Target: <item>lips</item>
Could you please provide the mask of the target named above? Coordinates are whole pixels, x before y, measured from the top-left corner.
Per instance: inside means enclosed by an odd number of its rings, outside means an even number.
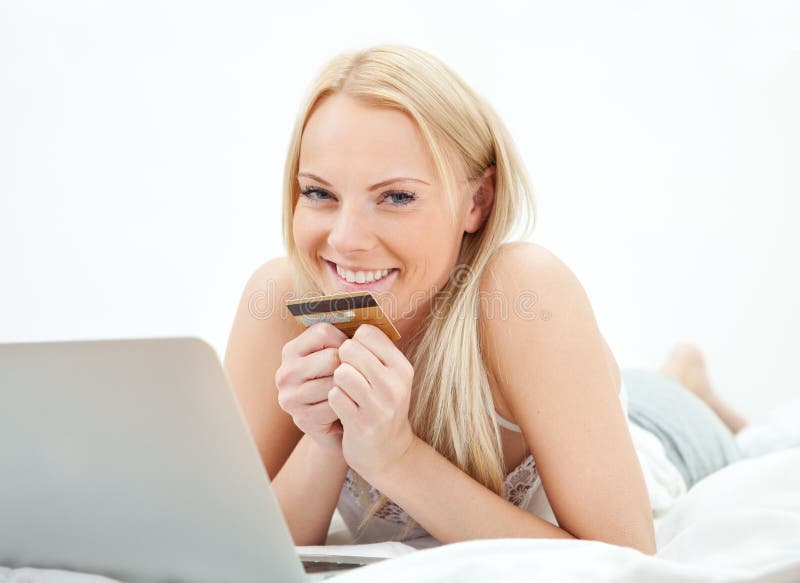
[[[336,268],[336,264],[328,260],[324,260],[334,280],[338,286],[346,291],[360,291],[364,290],[375,291],[382,291],[389,288],[397,277],[399,272],[398,268],[391,268],[388,274],[377,281],[361,283],[353,282],[349,282],[340,276]]]

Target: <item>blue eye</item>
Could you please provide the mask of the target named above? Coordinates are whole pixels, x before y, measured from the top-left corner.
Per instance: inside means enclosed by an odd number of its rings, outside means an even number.
[[[414,192],[400,191],[392,191],[383,194],[384,201],[391,198],[391,202],[393,206],[406,206],[418,198]],[[312,202],[318,202],[330,200],[334,200],[331,194],[323,189],[316,187],[308,187],[301,190],[301,194]]]
[[[329,200],[325,198],[316,198],[311,195],[314,193],[318,193],[318,194],[330,196],[330,194],[323,190],[318,188],[311,187],[302,189],[301,194],[306,197],[313,201]]]
[[[393,197],[397,197],[401,196],[406,198],[399,200],[392,201],[398,206],[404,206],[409,204],[418,197],[414,193],[403,191],[392,191],[394,192],[389,192],[384,195],[384,198]]]

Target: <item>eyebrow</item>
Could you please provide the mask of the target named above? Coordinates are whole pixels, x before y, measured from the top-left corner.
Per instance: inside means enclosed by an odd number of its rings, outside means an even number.
[[[369,192],[390,184],[405,181],[410,181],[422,183],[431,186],[428,182],[420,179],[409,177],[395,177],[380,182],[368,187]],[[333,185],[322,178],[311,173],[300,172],[297,176],[304,176],[317,181],[329,187],[333,188]]]

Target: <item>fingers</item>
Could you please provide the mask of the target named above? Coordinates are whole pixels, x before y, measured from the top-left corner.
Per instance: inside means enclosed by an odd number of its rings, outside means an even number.
[[[295,338],[285,344],[283,348],[283,358],[292,357],[302,357],[329,347],[337,348],[347,337],[343,332],[331,324],[323,322],[319,322],[312,325]]]
[[[328,394],[328,401],[332,409],[341,421],[343,425],[349,425],[355,421],[358,411],[358,407],[354,401],[349,397],[347,393],[337,386],[334,386]]]
[[[339,419],[338,415],[334,411],[327,400],[328,392],[326,391],[325,396],[325,400],[316,404],[308,405],[307,410],[308,419],[320,427],[330,424]]]
[[[410,385],[413,381],[414,373],[413,366],[382,330],[372,325],[361,324],[350,341],[345,341],[339,348],[340,361],[347,362],[351,357],[360,359],[357,367],[366,374],[371,383],[375,382],[373,375],[379,384],[390,387],[398,384],[404,386]],[[373,356],[375,361],[362,354],[366,352]],[[351,341],[355,343],[355,347],[351,345]],[[355,350],[360,345],[361,350]],[[360,366],[367,367],[362,370]]]
[[[342,363],[336,370],[333,375],[333,385],[341,390],[359,407],[370,407],[373,390],[364,376],[354,367],[347,363]]]
[[[378,386],[379,381],[386,372],[386,368],[375,355],[358,340],[354,339],[346,339],[340,346],[338,350],[338,356],[341,363],[348,363],[363,374],[369,384],[373,386]]]
[[[318,378],[307,381],[301,385],[300,390],[302,394],[302,402],[309,404],[317,404],[323,401],[327,400],[327,394],[334,385],[333,376],[329,376]]]
[[[340,363],[340,359],[338,349],[332,347],[320,350],[303,357],[298,361],[296,369],[298,376],[307,380],[323,377],[331,376]]]
[[[361,324],[353,335],[353,339],[359,341],[375,355],[384,366],[400,370],[404,370],[411,365],[402,353],[382,330],[374,326],[367,324]]]

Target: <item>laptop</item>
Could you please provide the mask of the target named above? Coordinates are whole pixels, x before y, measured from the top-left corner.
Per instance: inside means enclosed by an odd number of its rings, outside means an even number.
[[[304,582],[321,580],[377,560],[374,556],[299,556],[238,402],[215,350],[198,338],[148,338],[138,339],[0,344],[0,566],[50,568],[99,574],[125,582]]]

